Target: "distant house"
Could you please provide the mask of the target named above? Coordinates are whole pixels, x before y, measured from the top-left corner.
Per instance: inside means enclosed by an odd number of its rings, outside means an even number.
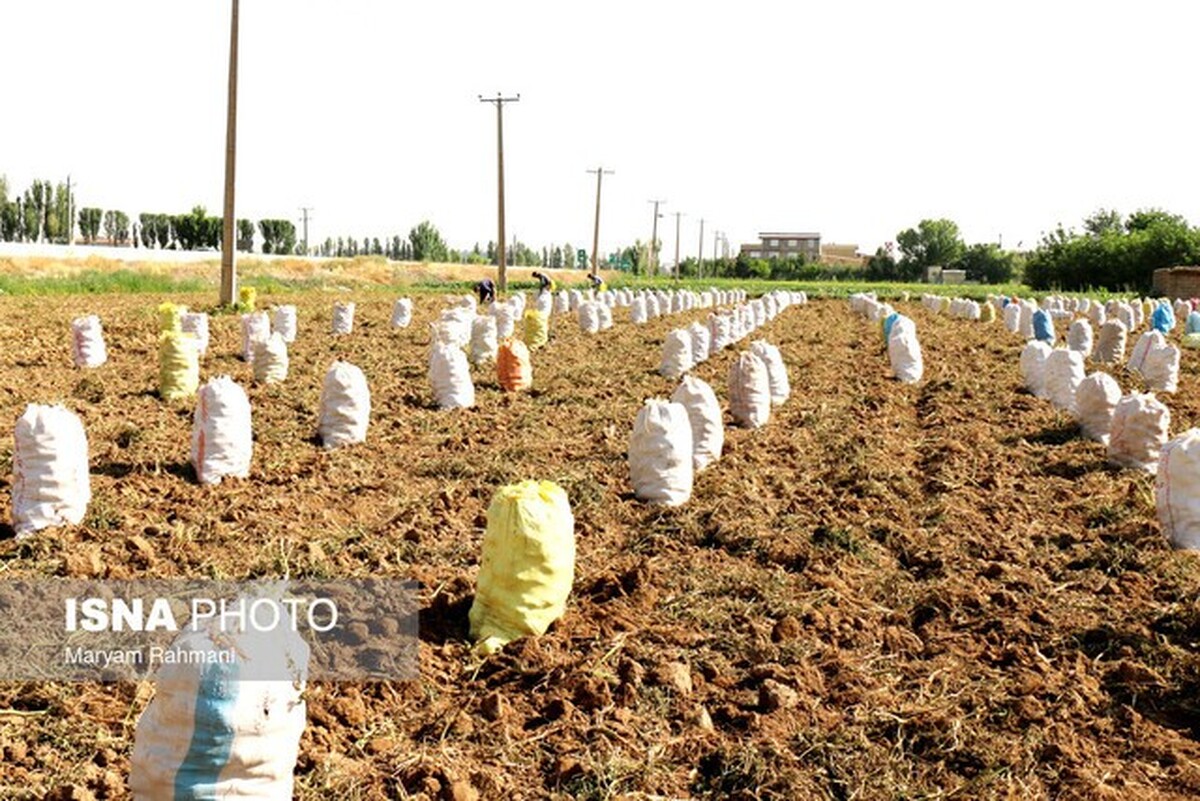
[[[760,242],[753,244],[743,244],[739,250],[750,258],[769,259],[784,259],[802,256],[814,262],[821,258],[821,238],[819,233],[764,232],[759,234]]]

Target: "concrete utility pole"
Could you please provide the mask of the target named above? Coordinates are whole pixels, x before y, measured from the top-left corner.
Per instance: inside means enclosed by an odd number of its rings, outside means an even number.
[[[674,270],[675,278],[680,279],[680,221],[684,213],[678,211],[674,213],[676,218],[676,238],[675,247]]]
[[[700,277],[703,273],[702,265],[703,261],[704,226],[705,222],[704,218],[700,218],[699,232],[698,263],[697,276]]]
[[[497,112],[498,172],[498,227],[497,250],[498,272],[498,289],[502,292],[507,290],[506,269],[505,234],[504,166],[503,157],[503,137],[502,114],[504,103],[519,102],[520,98],[519,92],[515,97],[505,98],[498,92],[495,98],[485,98],[480,94],[479,102],[495,104]]]
[[[591,263],[591,271],[593,275],[597,274],[598,248],[598,235],[600,219],[601,185],[603,174],[613,175],[614,171],[608,170],[604,170],[602,166],[592,170],[587,170],[588,173],[595,173],[597,176],[597,181],[595,211],[593,245]]]
[[[230,306],[235,302],[237,293],[236,266],[235,193],[237,77],[238,47],[238,0],[232,0],[228,88],[223,231],[220,299],[221,305]]]
[[[654,204],[654,214],[651,240],[649,244],[649,273],[656,276],[658,272],[657,222],[661,215],[659,213],[659,206],[667,201],[658,198],[647,202]]]
[[[313,207],[300,207],[302,214],[303,238],[304,255],[309,255],[308,224],[310,217],[310,213],[313,209]]]

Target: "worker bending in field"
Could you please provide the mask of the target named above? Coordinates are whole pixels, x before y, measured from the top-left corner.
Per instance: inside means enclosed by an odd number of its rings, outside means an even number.
[[[540,272],[535,271],[531,273],[531,277],[539,281],[539,295],[548,292],[553,292],[555,289],[555,282],[546,275]]]
[[[490,304],[494,302],[496,298],[496,290],[494,282],[490,279],[484,279],[477,284],[476,288],[479,298],[480,305]]]
[[[606,291],[607,287],[606,283],[603,280],[598,274],[589,274],[588,279],[596,292],[602,292]]]

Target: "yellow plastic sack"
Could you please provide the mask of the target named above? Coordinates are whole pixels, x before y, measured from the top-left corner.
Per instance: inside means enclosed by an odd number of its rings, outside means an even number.
[[[526,345],[532,350],[544,346],[548,340],[549,317],[547,313],[541,312],[534,309],[527,309],[524,314],[525,333],[524,337]]]
[[[178,305],[169,301],[163,303],[158,306],[160,333],[167,332],[181,332],[181,317],[183,313],[187,311],[187,307]]]
[[[175,331],[166,331],[160,334],[160,347],[159,351],[160,369],[159,387],[161,397],[167,401],[191,396],[197,392],[199,381],[199,357],[198,342],[194,334]]]
[[[1189,334],[1185,334],[1181,341],[1182,347],[1189,349],[1195,349],[1200,348],[1200,333],[1193,333]]]
[[[239,300],[237,306],[240,311],[244,313],[249,313],[255,311],[256,303],[256,287],[244,286],[239,288]]]
[[[982,304],[980,321],[985,324],[992,323],[996,320],[996,314],[995,307],[989,302]]]
[[[478,652],[491,655],[509,642],[522,636],[543,634],[552,622],[562,616],[573,583],[575,553],[574,520],[565,491],[553,482],[532,480],[506,486],[497,491],[489,507],[475,598],[469,613],[470,633]]]

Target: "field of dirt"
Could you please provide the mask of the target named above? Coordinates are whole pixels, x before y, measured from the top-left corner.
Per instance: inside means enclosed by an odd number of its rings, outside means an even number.
[[[891,380],[877,326],[852,315],[844,300],[793,306],[755,333],[781,347],[794,392],[761,431],[729,429],[724,458],[699,475],[691,502],[671,511],[634,500],[624,464],[629,432],[643,398],[669,395],[675,385],[655,374],[665,333],[706,313],[688,312],[634,327],[621,309],[614,329],[588,338],[569,317],[554,317],[551,344],[535,354],[533,392],[504,395],[490,370],[476,371],[477,409],[453,412],[434,409],[426,372],[428,328],[441,299],[421,296],[411,329],[389,330],[390,297],[360,296],[354,335],[330,336],[332,293],[259,298],[298,304],[300,328],[286,384],[252,386],[234,316],[216,317],[204,375],[231,374],[248,388],[254,411],[255,453],[251,478],[201,488],[187,463],[192,409],[156,398],[156,296],[0,300],[0,421],[11,427],[28,402],[63,401],[83,418],[90,439],[93,498],[85,524],[21,541],[0,532],[0,576],[197,577],[402,577],[421,582],[420,682],[311,685],[295,793],[301,799],[733,798],[737,799],[1194,798],[1200,795],[1200,575],[1195,557],[1168,549],[1155,518],[1152,476],[1106,467],[1102,446],[1079,439],[1069,419],[1018,388],[1020,341],[1001,327],[932,316],[915,302],[899,305],[917,324],[926,362],[925,381],[908,387]],[[0,684],[0,798],[123,798],[136,721],[152,692],[150,684]],[[577,520],[578,569],[566,616],[542,638],[518,641],[482,663],[471,656],[466,629],[488,503],[496,487],[525,478],[550,478],[566,488]],[[326,454],[313,441],[322,375],[339,356],[362,367],[371,383],[373,412],[367,444]],[[69,320],[88,311],[102,314],[110,364],[88,373],[70,367]],[[1200,422],[1197,354],[1185,350],[1178,395],[1167,397],[1174,434]],[[0,438],[0,519],[9,519],[12,437]],[[731,348],[696,369],[724,401]],[[200,308],[214,300],[207,295],[175,299]]]

